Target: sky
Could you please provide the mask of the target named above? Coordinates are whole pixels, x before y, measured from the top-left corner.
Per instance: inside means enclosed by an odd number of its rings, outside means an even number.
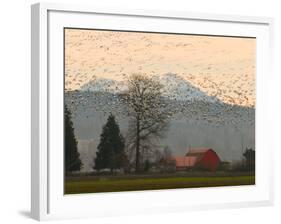
[[[227,103],[255,107],[255,85],[256,63],[256,39],[252,38],[223,37],[213,36],[167,34],[136,32],[125,32],[75,29],[65,29],[65,86],[66,90],[78,90],[93,79],[110,79],[118,81],[122,81],[125,76],[135,73],[141,73],[149,75],[163,75],[169,73],[176,74],[207,94],[214,96]]]

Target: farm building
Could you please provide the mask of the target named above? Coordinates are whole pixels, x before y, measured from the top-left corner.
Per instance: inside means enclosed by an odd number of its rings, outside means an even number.
[[[185,170],[190,169],[200,169],[212,171],[215,171],[220,163],[220,159],[216,152],[213,149],[209,148],[202,148],[198,149],[190,149],[185,156],[174,156],[173,159],[175,160],[176,168],[177,171]]]

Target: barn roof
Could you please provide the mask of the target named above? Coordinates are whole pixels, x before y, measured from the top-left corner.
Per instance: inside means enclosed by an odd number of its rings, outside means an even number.
[[[186,156],[194,156],[196,157],[201,156],[207,152],[208,151],[213,149],[209,148],[192,148],[187,152]]]

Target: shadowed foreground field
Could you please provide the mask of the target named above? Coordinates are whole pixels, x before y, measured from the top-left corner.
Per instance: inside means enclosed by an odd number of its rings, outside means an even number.
[[[217,176],[199,177],[187,176],[189,177],[182,176],[158,177],[154,177],[124,178],[121,177],[115,178],[106,177],[90,179],[91,178],[67,178],[65,181],[65,194],[91,193],[104,192],[136,191],[141,190],[173,189],[178,188],[210,187],[221,186],[253,185],[255,184],[255,176],[251,175],[252,176]]]

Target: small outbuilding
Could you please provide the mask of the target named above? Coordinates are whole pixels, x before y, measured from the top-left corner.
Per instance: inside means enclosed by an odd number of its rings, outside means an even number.
[[[221,161],[219,157],[215,151],[213,149],[209,148],[191,148],[187,153],[185,156],[174,156],[173,159],[175,160],[176,168],[177,171],[185,170],[190,169],[197,169],[211,171],[216,171]]]

